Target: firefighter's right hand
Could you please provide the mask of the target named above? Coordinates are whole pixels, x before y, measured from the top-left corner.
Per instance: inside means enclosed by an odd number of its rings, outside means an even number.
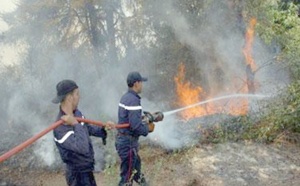
[[[155,127],[154,122],[153,124],[152,122],[148,124],[149,132],[153,132]]]
[[[150,123],[154,121],[154,119],[151,113],[146,111],[142,112],[145,114],[142,116],[142,121],[143,119],[146,123]]]
[[[64,124],[70,125],[74,125],[78,123],[78,122],[75,118],[74,116],[70,115],[64,115],[60,118],[66,123]]]
[[[110,130],[115,128],[115,124],[111,121],[107,121],[104,125],[105,129]]]

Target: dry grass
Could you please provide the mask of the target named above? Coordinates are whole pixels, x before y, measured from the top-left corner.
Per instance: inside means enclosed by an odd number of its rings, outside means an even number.
[[[249,142],[242,142],[238,143],[202,144],[178,151],[168,151],[156,146],[142,145],[140,153],[143,163],[143,171],[150,185],[157,186],[239,186],[241,185],[260,186],[272,185],[277,186],[296,186],[300,185],[300,148],[292,144],[288,145],[278,144],[270,145],[260,144]],[[6,182],[7,185],[26,186],[66,186],[63,171],[29,170],[24,169],[20,170],[2,166],[0,174],[0,184],[5,185],[4,178],[15,182]],[[100,173],[95,173],[96,180],[99,186],[117,186],[119,179],[119,160],[115,164]]]
[[[294,133],[290,131],[285,131],[281,133],[275,138],[274,143],[276,143],[286,145],[291,145],[300,144],[300,133]]]

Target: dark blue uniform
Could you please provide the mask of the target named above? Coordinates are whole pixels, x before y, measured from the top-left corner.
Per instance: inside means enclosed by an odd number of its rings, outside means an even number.
[[[148,125],[142,122],[142,107],[140,101],[140,97],[137,93],[130,89],[129,88],[128,92],[123,95],[121,99],[119,104],[118,115],[118,124],[122,124],[129,123],[130,127],[128,128],[118,129],[118,133],[116,139],[116,149],[121,159],[121,163],[120,172],[121,179],[119,185],[123,185],[126,184],[131,185],[133,180],[140,183],[142,178],[141,171],[141,162],[140,158],[138,154],[139,146],[138,139],[139,141],[139,136],[147,136],[149,132]]]
[[[54,139],[62,160],[66,165],[66,178],[68,185],[77,186],[95,186],[96,184],[93,173],[94,167],[94,152],[90,137],[88,136],[95,136],[99,137],[106,138],[106,132],[103,128],[95,126],[90,125],[85,123],[78,123],[73,126],[69,125],[61,125],[54,129]],[[84,118],[84,117],[80,111],[76,109],[74,112],[74,116]],[[57,120],[60,120],[61,116],[65,114],[61,109],[57,117]]]

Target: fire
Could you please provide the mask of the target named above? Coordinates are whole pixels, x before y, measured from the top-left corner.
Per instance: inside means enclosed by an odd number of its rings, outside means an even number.
[[[176,92],[178,96],[178,102],[177,100],[179,106],[186,106],[197,103],[201,100],[201,94],[204,94],[203,90],[200,86],[194,87],[192,86],[190,82],[185,82],[185,66],[181,63],[179,66],[177,75],[174,79],[176,86]],[[202,107],[198,106],[189,109],[182,112],[181,115],[184,119],[189,119],[198,116],[205,115],[206,113],[205,109]]]
[[[247,112],[247,104],[246,99],[240,98],[235,98],[227,100],[223,100],[216,102],[209,102],[205,104],[193,107],[182,111],[180,115],[184,120],[188,120],[192,118],[208,115],[219,113],[227,113],[233,115],[245,115]],[[174,79],[176,87],[177,99],[176,105],[180,107],[184,107],[192,105],[209,99],[213,97],[213,96],[206,95],[206,93],[201,86],[192,86],[191,82],[185,80],[185,67],[182,62],[179,66],[177,75]]]
[[[255,93],[255,88],[256,90],[254,79],[255,78],[256,66],[255,62],[252,56],[252,50],[253,46],[254,34],[255,26],[257,22],[255,18],[251,18],[245,34],[245,45],[243,49],[243,53],[245,57],[246,63],[246,81],[248,92],[252,94]]]
[[[248,113],[249,105],[249,100],[246,98],[230,98],[232,99],[221,100],[214,102],[209,102],[203,105],[196,106],[182,111],[180,114],[183,119],[188,120],[192,118],[207,115],[219,113],[225,113],[233,115],[245,115]],[[255,61],[252,56],[252,50],[254,38],[254,31],[256,23],[256,19],[252,18],[249,23],[245,36],[245,45],[242,51],[245,57],[246,63],[246,83],[242,82],[245,84],[238,83],[233,78],[228,84],[228,89],[221,92],[224,94],[233,94],[240,93],[238,94],[254,93],[255,89],[254,84],[254,78],[256,67]],[[176,106],[183,107],[189,106],[212,98],[216,97],[216,95],[207,95],[205,91],[201,86],[193,86],[190,82],[185,80],[185,66],[181,63],[179,66],[177,75],[174,79],[176,87],[177,99]]]
[[[255,18],[251,18],[250,22],[246,31],[245,38],[246,42],[244,47],[243,49],[243,53],[245,57],[247,65],[251,65],[250,66],[253,72],[254,71],[256,70],[256,65],[254,60],[252,56],[252,49],[254,38],[254,32],[255,26],[257,22]]]

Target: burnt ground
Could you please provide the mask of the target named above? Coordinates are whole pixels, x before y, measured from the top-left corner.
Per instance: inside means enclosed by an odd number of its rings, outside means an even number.
[[[244,185],[247,186],[300,186],[300,147],[295,145],[287,144],[274,144],[270,145],[247,142],[240,142],[238,143],[206,144],[201,144],[187,149],[183,149],[179,151],[167,151],[157,147],[143,145],[140,152],[143,162],[143,167],[145,174],[151,185],[160,186],[240,186]],[[12,185],[21,186],[65,186],[65,182],[62,169],[50,170],[31,168],[27,168],[23,166],[13,168],[3,164],[0,166],[1,170],[0,175],[0,186]],[[98,185],[111,186],[117,185],[118,181],[118,169],[119,161],[102,172],[95,172],[96,181]]]

